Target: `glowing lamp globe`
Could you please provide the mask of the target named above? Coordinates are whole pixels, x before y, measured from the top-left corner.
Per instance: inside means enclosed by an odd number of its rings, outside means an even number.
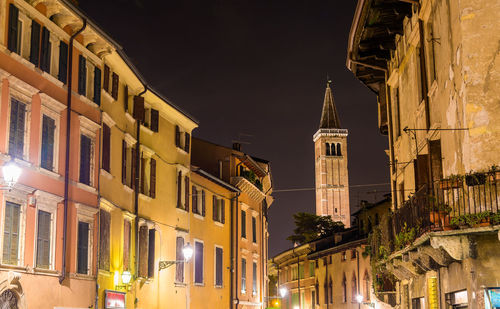
[[[356,300],[358,303],[362,303],[363,301],[363,295],[358,294],[357,296],[356,294]]]
[[[192,246],[188,243],[186,244],[182,250],[184,257],[186,261],[190,260],[193,255],[193,250]]]
[[[132,276],[130,272],[128,271],[124,271],[122,274],[122,283],[125,284],[129,284],[131,280]]]
[[[22,171],[21,168],[16,165],[13,161],[8,161],[2,168],[2,172],[4,180],[4,182],[8,185],[6,186],[12,187],[18,180],[20,176]]]
[[[285,287],[281,287],[279,290],[280,294],[282,298],[286,296],[287,294],[287,289]]]

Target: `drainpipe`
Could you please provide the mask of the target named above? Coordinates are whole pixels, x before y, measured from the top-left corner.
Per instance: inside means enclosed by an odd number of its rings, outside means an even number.
[[[298,254],[297,259],[297,265],[298,277],[297,275],[298,281],[298,285],[297,283],[298,288],[298,292],[299,308],[302,309],[301,303],[301,299],[300,282],[300,257]]]
[[[267,255],[266,244],[264,243],[266,236],[264,235],[265,231],[265,225],[263,212],[264,210],[262,206],[263,206],[267,207],[267,203],[263,202],[261,208],[260,214],[261,232],[261,255],[260,253],[261,261],[261,296],[263,304],[264,302],[264,298],[266,295],[265,291],[266,289],[267,282],[265,276],[265,268],[267,268]]]
[[[357,295],[360,295],[360,285],[359,262],[359,254],[357,248],[355,249],[357,260],[357,291]],[[361,303],[358,302],[358,308],[360,308]]]
[[[100,181],[101,157],[102,151],[101,153],[102,145],[102,139],[101,135],[103,122],[102,117],[102,112],[100,112],[100,124],[99,135],[100,139],[99,156],[99,160],[97,160],[97,170],[99,174],[97,182],[98,193],[98,197],[99,209],[97,221],[97,226],[100,227],[100,210],[101,212],[100,203],[101,196],[100,193]],[[99,293],[98,295],[99,289],[99,285],[97,281],[99,264],[97,263],[100,259],[100,243],[98,240],[97,245],[97,257],[95,269],[96,276],[95,293],[95,304],[94,308],[98,309]]]
[[[235,229],[233,234],[233,231],[230,236],[231,242],[230,247],[231,245],[230,256],[232,265],[231,270],[232,271],[234,266],[235,271],[231,273],[231,280],[230,303],[230,308],[234,308],[234,305],[239,305],[238,290],[238,279],[237,281],[238,273],[238,203],[238,198],[241,192],[237,192],[237,195],[231,200],[236,202],[236,216],[234,216],[234,207],[231,207],[231,227]],[[233,304],[233,288],[234,286],[235,298],[235,304]],[[234,254],[236,254],[236,260],[234,263]],[[234,238],[234,245],[233,242],[233,236]]]
[[[59,283],[62,284],[66,277],[66,271],[67,227],[67,219],[69,195],[69,170],[70,148],[71,116],[72,85],[73,50],[73,42],[77,35],[79,35],[86,27],[88,21],[84,18],[82,18],[83,24],[81,28],[70,37],[68,52],[69,53],[68,60],[69,67],[68,68],[67,112],[66,127],[66,139],[65,162],[64,194],[63,224],[63,232],[62,265],[62,272],[59,278]]]

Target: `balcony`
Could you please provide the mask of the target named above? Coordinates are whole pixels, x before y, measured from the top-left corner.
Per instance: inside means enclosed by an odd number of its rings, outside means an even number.
[[[394,247],[398,250],[411,245],[415,239],[427,232],[460,229],[465,229],[500,224],[500,171],[493,169],[487,172],[470,174],[463,176],[455,176],[434,182],[432,187],[423,186],[400,208],[395,210],[392,220],[395,231]]]
[[[231,184],[247,194],[258,202],[260,202],[264,199],[266,195],[262,192],[262,185],[259,180],[253,181],[244,176],[246,174],[241,172],[241,176],[231,177]],[[257,184],[254,182],[259,181]]]

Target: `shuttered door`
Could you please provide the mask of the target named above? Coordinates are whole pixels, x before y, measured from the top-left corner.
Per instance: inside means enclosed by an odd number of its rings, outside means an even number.
[[[151,116],[151,126],[150,126],[152,131],[154,132],[158,132],[159,128],[159,114],[158,110],[152,109],[151,108],[150,114],[151,112],[150,118]]]
[[[68,46],[65,42],[61,41],[60,40],[59,49],[59,68],[58,79],[65,84],[66,84],[67,80],[67,74],[68,68],[67,64],[68,60]]]
[[[101,70],[97,67],[95,67],[94,70],[94,94],[93,101],[98,105],[100,105],[101,101]]]
[[[155,229],[150,229],[149,232],[149,236],[148,243],[149,241],[148,254],[148,277],[150,278],[154,277],[155,261]]]
[[[118,91],[119,81],[119,77],[114,71],[112,74],[112,85],[111,96],[116,100],[118,97]]]
[[[150,160],[150,197],[155,198],[156,196],[156,160],[152,158]]]
[[[53,170],[54,143],[55,121],[51,118],[46,115],[43,115],[42,127],[41,163],[41,167],[48,170]]]
[[[223,282],[223,249],[218,247],[216,247],[216,259],[215,264],[216,272],[216,276],[215,280],[216,286],[222,286]]]
[[[79,63],[78,82],[78,93],[85,96],[86,94],[86,77],[87,73],[86,64],[86,60],[81,54],[79,57]]]
[[[9,136],[9,154],[14,157],[22,159],[23,157],[24,140],[25,126],[25,116],[26,106],[22,103],[13,98],[11,100],[11,106]]]
[[[109,93],[109,82],[110,68],[106,65],[104,65],[104,69],[103,84],[103,89]]]
[[[110,270],[110,213],[100,209],[100,223],[99,227],[100,231],[99,264],[99,268],[105,270]]]
[[[122,140],[122,183],[125,184],[126,184],[126,180],[127,164],[127,144],[125,140]]]
[[[124,220],[124,234],[123,255],[123,269],[125,270],[129,270],[130,266],[130,247],[131,227],[131,222],[127,220]]]
[[[88,256],[89,234],[89,223],[83,222],[78,222],[78,230],[77,253],[77,272],[81,274],[88,274]]]
[[[17,43],[18,36],[18,8],[11,3],[9,6],[9,14],[8,35],[8,49],[13,52],[20,52],[17,50],[18,42]]]
[[[183,261],[184,259],[182,252],[182,250],[184,246],[184,239],[181,237],[177,237],[176,240],[176,261]],[[184,282],[184,262],[179,262],[181,263],[176,263],[176,270],[175,281],[178,282]]]
[[[203,189],[201,193],[203,195],[201,196],[202,202],[201,201],[202,206],[201,213],[204,218],[206,210],[205,204],[206,202],[205,196],[205,192]]]
[[[50,232],[51,214],[47,212],[39,210],[38,213],[38,219],[37,242],[37,246],[36,263],[36,267],[41,268],[50,268]]]
[[[6,264],[17,265],[18,263],[18,257],[19,235],[20,211],[20,205],[15,203],[9,202],[7,201],[5,205],[4,233],[3,246],[3,254],[2,263]]]
[[[189,211],[189,202],[190,198],[189,193],[190,195],[190,188],[189,190],[190,185],[190,181],[188,177],[186,175],[185,180],[185,209],[188,213]]]
[[[105,171],[110,172],[110,137],[111,131],[109,126],[105,124],[103,124],[103,131],[102,152],[102,167]]]
[[[204,247],[203,243],[199,242],[195,242],[195,253],[194,251],[195,257],[195,283],[203,284],[203,274],[204,268],[203,270],[204,252],[203,247]]]
[[[180,172],[178,173],[177,182],[177,208],[182,208],[182,173]]]
[[[30,62],[32,63],[36,66],[38,66],[39,62],[40,48],[40,32],[41,28],[40,24],[33,20],[32,19],[31,31],[31,35],[30,56]]]
[[[80,151],[80,173],[79,182],[85,184],[90,185],[90,164],[91,146],[91,142],[90,138],[82,134],[81,136]]]
[[[142,226],[140,227],[139,236],[139,277],[147,278],[148,274],[148,230],[147,226]]]
[[[46,72],[50,72],[50,64],[51,48],[50,37],[50,33],[46,27],[43,27],[42,31],[41,50],[41,57],[40,66],[41,70]]]
[[[220,200],[221,206],[221,210],[220,208],[221,216],[221,223],[225,224],[225,200],[223,199]]]

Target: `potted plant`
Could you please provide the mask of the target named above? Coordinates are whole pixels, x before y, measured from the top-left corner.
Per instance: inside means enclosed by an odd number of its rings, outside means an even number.
[[[486,181],[486,174],[484,173],[470,173],[465,176],[465,181],[468,186],[472,186],[481,185],[485,183]]]
[[[452,174],[445,179],[442,179],[440,182],[440,188],[443,189],[448,189],[459,188],[461,184],[461,180],[463,179],[463,176],[457,175]]]
[[[490,218],[491,214],[489,211],[486,211],[482,212],[475,214],[476,220],[477,220],[476,227],[479,226],[489,226],[490,224]]]
[[[437,202],[432,205],[429,213],[430,221],[433,225],[437,226],[441,225],[443,227],[449,226],[450,224],[450,218],[449,214],[451,213],[452,209],[448,204],[440,202]]]
[[[461,216],[458,216],[451,218],[450,222],[450,226],[462,229],[468,228],[464,215],[459,215]]]
[[[489,173],[489,180],[493,182],[498,181],[500,181],[500,169],[497,165],[493,165],[490,169],[488,175]]]
[[[496,225],[500,224],[500,212],[496,212],[498,213],[492,213],[490,217],[490,221],[492,225]]]

